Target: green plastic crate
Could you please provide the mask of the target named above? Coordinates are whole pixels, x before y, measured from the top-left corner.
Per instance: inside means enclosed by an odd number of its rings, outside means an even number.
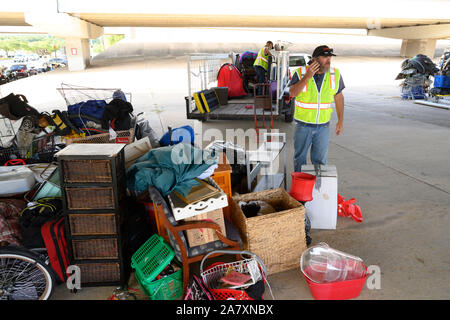
[[[176,270],[176,272],[161,279],[149,282],[150,283],[144,283],[140,280],[138,275],[135,274],[137,280],[144,293],[152,300],[172,300],[177,299],[181,297],[183,292],[183,276],[182,269]]]
[[[131,261],[131,265],[135,272],[136,279],[143,290],[152,300],[170,300],[175,299],[182,295],[182,276],[182,268],[173,274],[159,280],[153,281],[169,263],[173,260],[175,253],[173,249],[166,243],[162,237],[157,234],[155,234],[146,241],[133,255]]]

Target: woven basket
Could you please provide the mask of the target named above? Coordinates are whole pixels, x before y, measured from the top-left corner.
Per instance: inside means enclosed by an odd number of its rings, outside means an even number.
[[[110,239],[96,239],[76,240],[72,240],[73,257],[77,260],[88,259],[115,259],[119,258],[118,247],[116,238],[112,238]]]
[[[69,219],[70,231],[71,235],[75,236],[94,235],[112,235],[117,234],[116,221],[115,214],[68,214]]]
[[[112,182],[112,178],[111,165],[109,160],[63,160],[62,163],[64,175],[64,181],[70,183],[108,183]]]
[[[66,138],[65,141],[66,145],[69,145],[73,143],[123,143],[128,144],[133,142],[133,128],[128,130],[120,131],[116,131],[117,137],[114,139],[110,139],[110,134],[106,133],[98,134],[84,137],[72,138]]]
[[[259,256],[263,261],[266,266],[268,274],[271,274],[291,269],[297,268],[301,254],[306,248],[306,239],[304,222],[305,216],[305,210],[304,206],[293,198],[284,190],[280,188],[250,193],[236,196],[231,199],[231,219],[233,223],[239,231],[243,244],[243,249],[251,252]],[[237,204],[240,201],[248,202],[253,200],[261,200],[266,202],[276,209],[277,212],[269,214],[247,218]]]
[[[87,188],[81,187],[76,188],[65,188],[66,197],[67,205],[68,209],[73,210],[81,210],[104,209],[114,209],[115,205],[114,192],[113,187],[91,187]]]
[[[81,284],[98,283],[116,282],[120,281],[121,276],[119,263],[77,263],[76,265],[80,268],[81,278]]]

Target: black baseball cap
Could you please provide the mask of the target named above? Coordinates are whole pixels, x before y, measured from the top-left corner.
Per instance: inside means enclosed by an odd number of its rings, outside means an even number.
[[[314,49],[312,57],[317,58],[315,57],[324,56],[335,56],[337,55],[333,54],[333,49],[325,45],[321,45]]]

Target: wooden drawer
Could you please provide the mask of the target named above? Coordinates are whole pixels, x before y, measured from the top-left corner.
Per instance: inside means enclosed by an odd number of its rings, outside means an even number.
[[[62,165],[64,174],[64,182],[69,183],[111,183],[113,179],[110,160],[61,160]]]
[[[118,259],[119,255],[118,240],[115,238],[108,238],[106,239],[94,239],[72,240],[72,245],[73,257],[75,260],[94,259]]]
[[[67,206],[67,209],[72,210],[84,210],[107,209],[115,209],[115,196],[114,187],[66,187],[65,190]]]
[[[104,263],[78,263],[74,264],[80,268],[81,278],[81,284],[100,283],[119,282],[121,279],[121,275],[120,264],[117,262],[106,262]]]
[[[116,214],[111,213],[109,214],[69,214],[68,216],[69,220],[70,232],[72,236],[102,235],[113,235],[117,234],[117,225]]]

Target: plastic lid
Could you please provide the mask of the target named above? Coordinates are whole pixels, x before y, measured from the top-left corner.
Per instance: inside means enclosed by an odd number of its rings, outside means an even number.
[[[310,280],[314,282],[321,283],[339,281],[343,281],[350,277],[361,277],[365,272],[362,259],[344,252],[332,248],[323,242],[315,246],[311,247],[303,252],[300,259],[300,266],[303,274]]]
[[[155,234],[147,240],[133,255],[131,259],[131,265],[135,270],[139,278],[144,282],[150,282],[155,279],[158,274],[171,262],[175,255],[174,250],[166,243],[162,237],[157,234]]]

